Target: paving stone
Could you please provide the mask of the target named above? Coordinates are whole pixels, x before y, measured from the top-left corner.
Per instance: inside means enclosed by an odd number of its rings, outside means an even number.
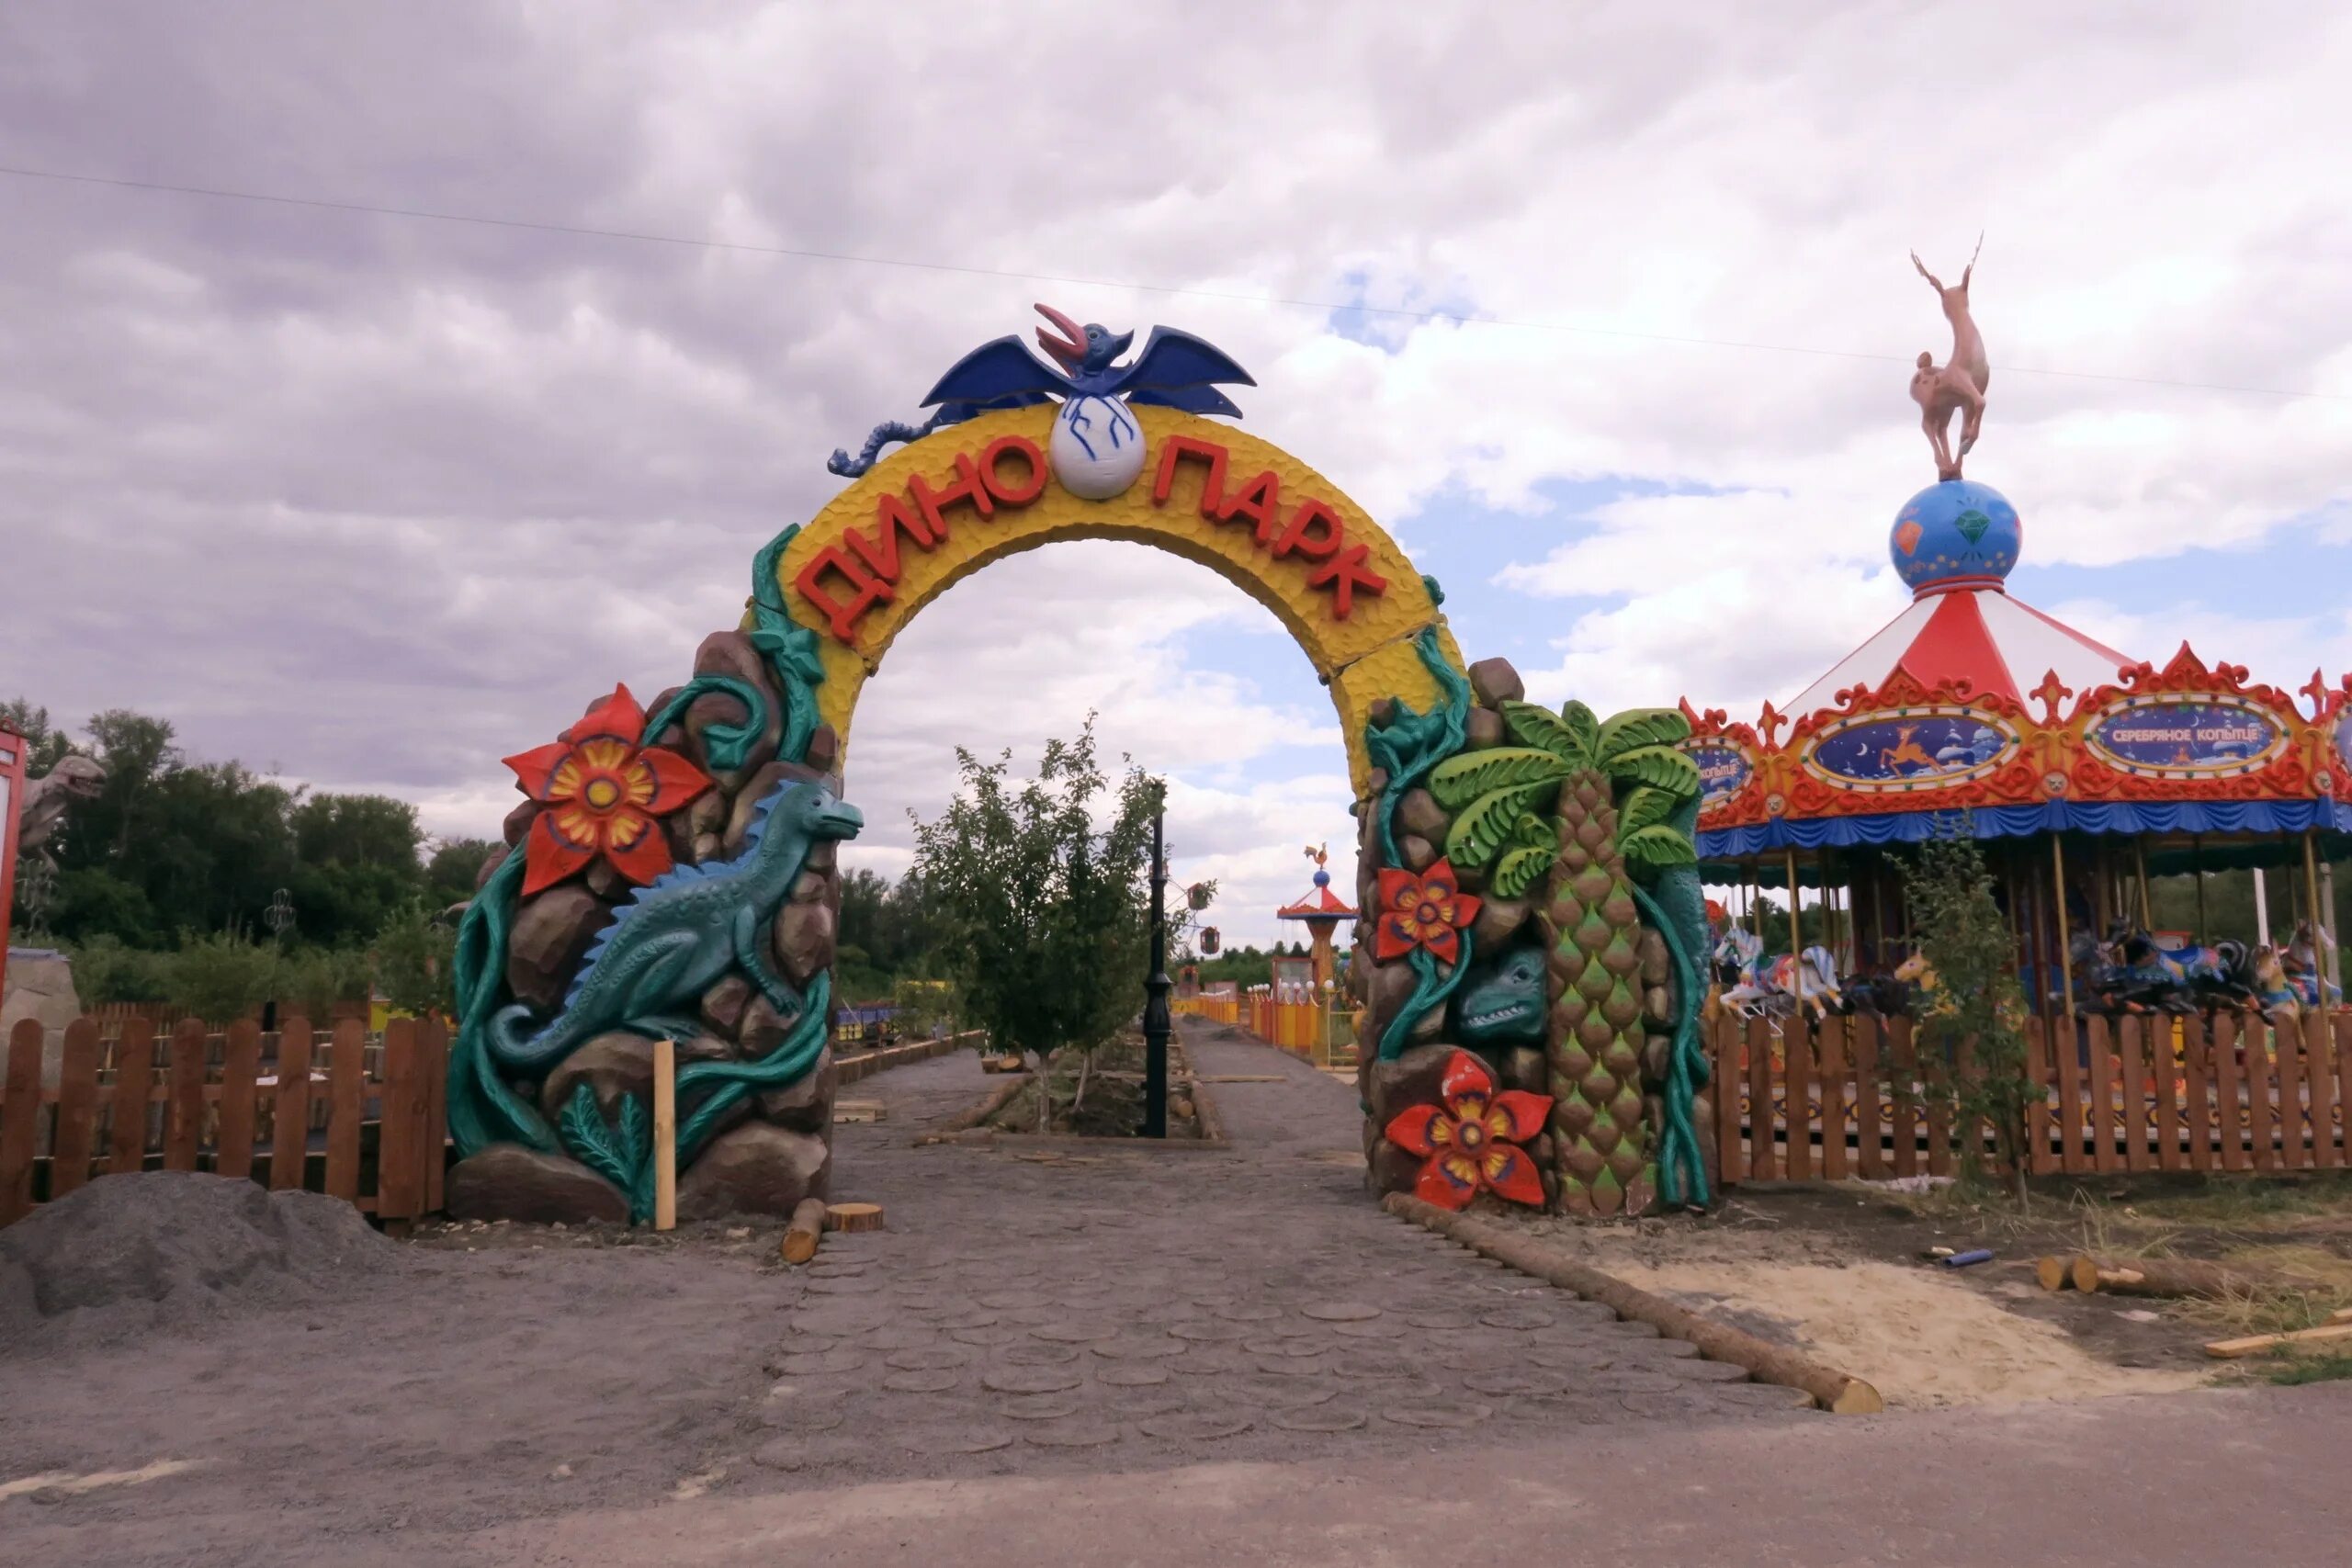
[[[882,1380],[881,1387],[894,1392],[921,1393],[939,1393],[954,1388],[961,1382],[963,1374],[952,1370],[894,1371]]]
[[[984,1325],[974,1327],[948,1330],[948,1337],[960,1344],[985,1347],[1000,1347],[1012,1345],[1024,1338],[1024,1331],[1014,1325]]]
[[[1032,1342],[1012,1345],[999,1352],[997,1359],[1003,1363],[1017,1366],[1050,1366],[1066,1365],[1079,1360],[1084,1353],[1080,1347]]]
[[[928,1456],[973,1455],[992,1452],[1011,1446],[1015,1439],[1013,1433],[1007,1430],[984,1428],[944,1433],[926,1432],[915,1434],[902,1440],[902,1445],[911,1452]]]
[[[974,1359],[970,1351],[954,1346],[931,1346],[907,1349],[887,1356],[885,1365],[901,1371],[932,1371],[958,1368],[967,1365]]]
[[[1081,1406],[1079,1400],[1059,1394],[1039,1394],[1010,1398],[998,1407],[998,1414],[1015,1419],[1025,1421],[1056,1420],[1076,1414]]]
[[[752,1458],[753,1462],[766,1468],[788,1472],[799,1471],[808,1461],[808,1446],[797,1438],[780,1438],[767,1442],[753,1451]]]
[[[834,1403],[816,1404],[802,1397],[787,1396],[781,1398],[771,1398],[761,1406],[757,1416],[760,1425],[775,1430],[804,1435],[828,1432],[842,1426],[845,1413]]]
[[[1122,1434],[1117,1427],[1106,1422],[1078,1422],[1068,1424],[1054,1424],[1044,1426],[1025,1434],[1027,1442],[1036,1446],[1057,1448],[1075,1448],[1106,1446],[1119,1441]]]
[[[1531,1330],[1551,1326],[1557,1321],[1550,1312],[1529,1306],[1506,1306],[1481,1313],[1477,1321],[1486,1326],[1508,1330]]]
[[[861,1337],[859,1343],[865,1348],[881,1351],[902,1351],[935,1345],[941,1336],[933,1329],[905,1325],[891,1325],[870,1332]]]
[[[1253,1354],[1283,1357],[1308,1357],[1321,1354],[1329,1348],[1328,1343],[1319,1337],[1274,1337],[1270,1336],[1251,1338],[1242,1342],[1242,1348]]]
[[[1368,1423],[1368,1417],[1363,1412],[1345,1406],[1310,1406],[1277,1411],[1272,1417],[1272,1424],[1284,1430],[1305,1433],[1341,1433],[1363,1428]]]
[[[1188,1348],[1185,1341],[1169,1337],[1153,1339],[1123,1339],[1095,1343],[1089,1348],[1093,1355],[1115,1360],[1153,1360],[1183,1356]]]
[[[1311,1303],[1300,1309],[1301,1315],[1322,1322],[1336,1323],[1360,1322],[1381,1316],[1382,1309],[1366,1302],[1335,1301]]]
[[[1148,1362],[1138,1362],[1114,1365],[1102,1368],[1094,1372],[1095,1381],[1111,1387],[1136,1387],[1163,1384],[1169,1381],[1170,1373],[1165,1366]]]
[[[1733,1363],[1695,1359],[1668,1362],[1663,1370],[1669,1375],[1688,1382],[1730,1383],[1747,1382],[1751,1373],[1745,1368]]]
[[[1463,1385],[1475,1393],[1494,1396],[1556,1394],[1568,1392],[1573,1381],[1564,1374],[1535,1369],[1510,1369],[1475,1373],[1464,1378]]]
[[[1138,1423],[1138,1429],[1148,1436],[1170,1440],[1202,1441],[1232,1437],[1250,1430],[1253,1423],[1250,1417],[1227,1413],[1187,1412],[1144,1419]]]
[[[1382,1416],[1390,1422],[1413,1427],[1453,1429],[1476,1426],[1493,1414],[1491,1407],[1482,1404],[1457,1402],[1453,1403],[1392,1406],[1382,1410]]]
[[[1085,1323],[1060,1323],[1033,1327],[1029,1331],[1032,1337],[1050,1343],[1071,1345],[1082,1345],[1096,1341],[1115,1338],[1122,1330],[1114,1324]]]
[[[1011,1366],[992,1369],[981,1375],[982,1385],[994,1392],[1010,1394],[1034,1394],[1057,1393],[1078,1387],[1084,1381],[1078,1373],[1058,1368]]]
[[[1476,1320],[1470,1313],[1452,1308],[1409,1314],[1404,1320],[1411,1327],[1422,1329],[1458,1329],[1470,1327]]]
[[[868,1359],[864,1351],[849,1348],[835,1348],[823,1351],[790,1354],[781,1358],[778,1364],[782,1375],[798,1376],[854,1371],[865,1366]]]
[[[1249,1337],[1250,1331],[1242,1325],[1223,1321],[1188,1320],[1172,1324],[1167,1332],[1176,1338],[1197,1343],[1238,1342]]]
[[[1814,1407],[1812,1397],[1801,1390],[1781,1385],[1750,1382],[1744,1384],[1727,1385],[1713,1391],[1713,1398],[1738,1406],[1790,1410],[1806,1410]]]

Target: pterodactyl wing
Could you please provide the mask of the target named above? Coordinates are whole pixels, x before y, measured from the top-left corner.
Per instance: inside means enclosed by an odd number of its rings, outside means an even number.
[[[1231,400],[1213,387],[1201,385],[1179,388],[1137,389],[1129,394],[1127,400],[1132,404],[1166,406],[1191,413],[1241,417],[1241,411]]]
[[[1180,330],[1155,325],[1142,351],[1108,391],[1134,395],[1134,400],[1157,402],[1197,412],[1239,412],[1222,394],[1210,393],[1226,405],[1222,408],[1179,401],[1167,394],[1206,388],[1216,383],[1256,384],[1253,378],[1234,360],[1204,339]]]
[[[1041,401],[1048,395],[1066,396],[1071,391],[1067,378],[1027,351],[1018,337],[1008,335],[983,344],[963,356],[944,374],[922,402],[924,407],[948,402],[1012,407]]]

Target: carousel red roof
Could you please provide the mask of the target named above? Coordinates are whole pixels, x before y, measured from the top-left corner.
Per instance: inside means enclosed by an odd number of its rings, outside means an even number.
[[[1278,910],[1278,917],[1284,919],[1349,919],[1358,917],[1359,911],[1335,896],[1328,885],[1328,873],[1317,871],[1314,887],[1300,899]]]
[[[1998,585],[1924,589],[1905,611],[1798,695],[1784,711],[1798,716],[1834,705],[1838,692],[1853,688],[1881,689],[1899,670],[1926,689],[1965,682],[1968,690],[1998,694],[2020,704],[2051,670],[2070,688],[2085,692],[2116,681],[2119,671],[2140,662],[2010,596]]]

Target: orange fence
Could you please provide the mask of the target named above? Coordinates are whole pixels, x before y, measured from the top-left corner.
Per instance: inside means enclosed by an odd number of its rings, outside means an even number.
[[[1174,998],[1170,1006],[1177,1014],[1201,1017],[1209,1021],[1227,1024],[1238,1024],[1241,1021],[1241,1002],[1238,994],[1230,991],[1216,993],[1204,992],[1194,996]]]
[[[299,1017],[267,1035],[249,1020],[216,1035],[191,1019],[160,1039],[146,1018],[122,1018],[118,1037],[107,1038],[96,1016],[75,1021],[51,1053],[38,1021],[20,1021],[9,1038],[0,1091],[0,1225],[20,1218],[37,1203],[64,1196],[96,1175],[159,1168],[249,1178],[274,1189],[305,1188],[353,1202],[396,1228],[441,1207],[446,1151],[447,1028],[438,1021],[392,1020],[378,1041],[354,1018],[322,1034]]]
[[[2027,1073],[2045,1094],[2029,1111],[2029,1163],[2035,1175],[2152,1171],[2287,1171],[2346,1168],[2346,1119],[2352,1101],[2352,1014],[2312,1015],[2290,1028],[2219,1013],[2215,1017],[2094,1019],[2078,1025],[2071,1052],[2061,1029],[2055,1052],[2039,1020],[2028,1023]],[[1713,1119],[1721,1180],[1885,1179],[1953,1173],[1973,1148],[1991,1153],[1990,1128],[1955,1129],[1942,1098],[1928,1089],[1951,1066],[1931,1049],[1925,1063],[1910,1021],[1860,1016],[1773,1028],[1762,1020],[1724,1020],[1713,1039],[1713,1105],[1737,1111]]]

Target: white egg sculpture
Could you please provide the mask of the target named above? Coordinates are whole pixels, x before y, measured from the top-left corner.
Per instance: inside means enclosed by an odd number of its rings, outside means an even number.
[[[1107,500],[1125,492],[1139,476],[1146,456],[1146,438],[1133,410],[1117,399],[1082,394],[1062,403],[1049,443],[1048,456],[1055,478],[1071,493],[1087,500]]]

